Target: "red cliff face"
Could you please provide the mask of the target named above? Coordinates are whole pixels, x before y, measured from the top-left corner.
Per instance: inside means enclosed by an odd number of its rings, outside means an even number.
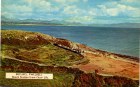
[[[56,45],[61,46],[67,48],[71,48],[72,47],[70,41],[69,41],[65,39],[60,39],[60,38],[56,40],[55,43]]]

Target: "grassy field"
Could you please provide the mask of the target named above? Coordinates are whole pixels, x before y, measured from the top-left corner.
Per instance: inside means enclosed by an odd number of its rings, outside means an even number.
[[[72,62],[77,61],[82,59],[82,56],[73,52],[72,52],[68,50],[63,49],[59,47],[49,44],[45,45],[41,45],[33,47],[29,46],[31,47],[27,46],[29,47],[22,47],[16,46],[4,45],[0,46],[2,47],[2,54],[3,56],[7,56],[15,58],[22,60],[28,61],[31,62],[42,63],[48,65],[64,66],[68,66],[72,64]]]

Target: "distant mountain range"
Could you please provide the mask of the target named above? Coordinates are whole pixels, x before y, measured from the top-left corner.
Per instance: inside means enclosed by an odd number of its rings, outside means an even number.
[[[89,26],[103,27],[116,27],[119,28],[117,27],[122,28],[140,28],[140,23],[120,23],[116,24],[90,24]]]
[[[1,18],[1,23],[4,24],[36,24],[49,25],[83,25],[81,23],[73,22],[68,22],[61,20],[63,21],[59,20],[46,20],[32,19],[25,19],[23,20],[19,19],[7,18],[3,16]]]
[[[22,20],[20,19],[8,18],[4,16],[1,16],[1,23],[4,24],[9,24],[7,25],[12,24],[34,24],[38,25],[36,24],[43,25],[53,25],[68,26],[87,26],[102,27],[112,27],[127,28],[140,28],[140,23],[125,23],[111,24],[84,24],[77,22],[68,22],[64,20],[46,20],[32,19],[26,19]]]

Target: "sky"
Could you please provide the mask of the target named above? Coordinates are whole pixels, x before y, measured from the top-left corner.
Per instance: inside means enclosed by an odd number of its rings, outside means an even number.
[[[70,22],[78,22],[86,24],[104,24],[123,23],[140,23],[140,0],[1,0],[1,15],[12,19],[27,19],[46,20],[56,20]]]

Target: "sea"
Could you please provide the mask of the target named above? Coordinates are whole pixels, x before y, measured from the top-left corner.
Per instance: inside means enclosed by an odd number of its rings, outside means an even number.
[[[126,55],[137,57],[139,57],[139,52],[140,48],[139,44],[140,38],[140,28],[119,28],[105,27],[101,27],[83,26],[46,26],[28,25],[3,25],[2,24],[1,29],[6,30],[23,30],[36,32],[40,32],[46,34],[48,34],[54,36],[58,38],[62,38],[70,40],[74,42],[78,42],[79,43],[84,44],[91,47],[102,50],[114,53]]]

